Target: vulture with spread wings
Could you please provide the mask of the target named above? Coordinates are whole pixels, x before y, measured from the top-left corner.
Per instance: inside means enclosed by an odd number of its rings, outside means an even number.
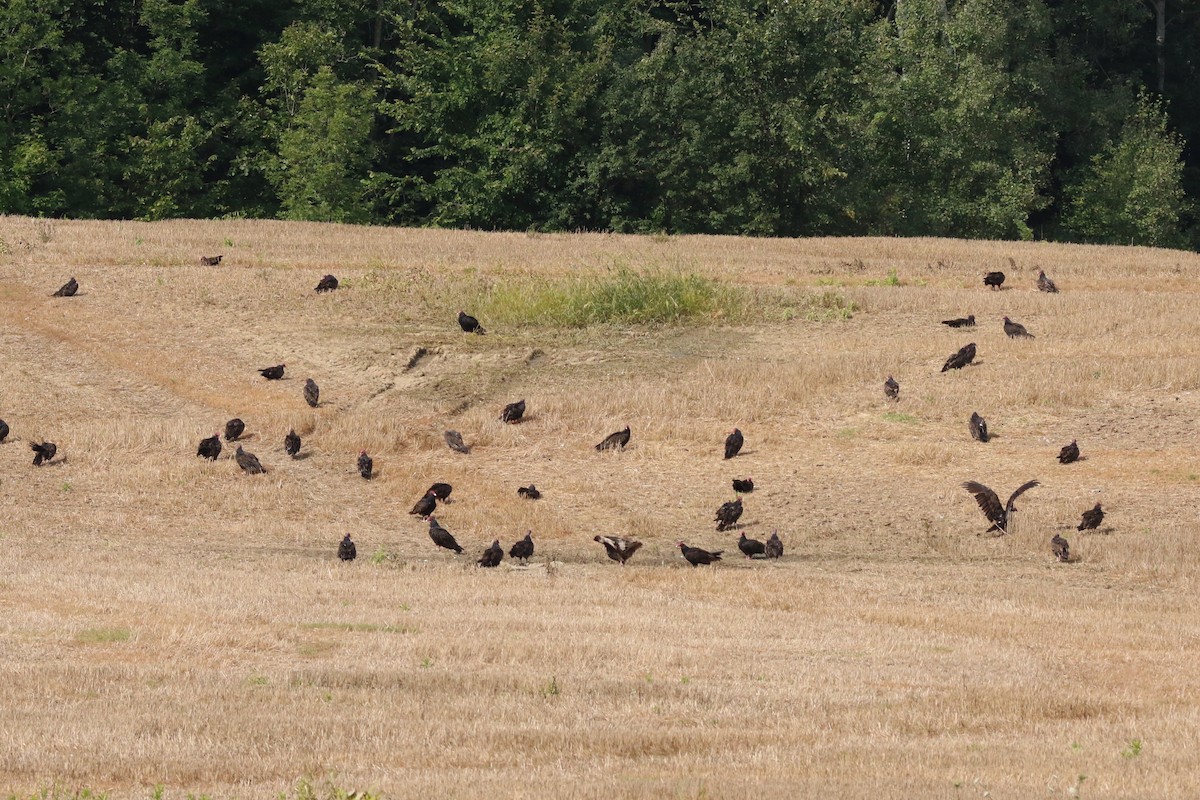
[[[1040,485],[1037,480],[1031,480],[1017,488],[1008,499],[1007,503],[1002,506],[998,496],[991,488],[977,482],[971,481],[966,482],[961,485],[973,495],[981,510],[992,524],[987,532],[997,531],[1002,534],[1008,533],[1008,526],[1011,521],[1011,516],[1016,510],[1014,503],[1019,496],[1028,490]]]

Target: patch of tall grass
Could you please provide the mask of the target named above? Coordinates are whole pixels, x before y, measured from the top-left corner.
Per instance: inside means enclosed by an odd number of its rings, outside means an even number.
[[[735,322],[743,320],[749,305],[742,290],[696,274],[621,268],[601,273],[543,280],[506,280],[482,289],[472,305],[480,316],[497,324],[569,327],[579,328],[606,324],[635,325],[668,325],[692,322]]]

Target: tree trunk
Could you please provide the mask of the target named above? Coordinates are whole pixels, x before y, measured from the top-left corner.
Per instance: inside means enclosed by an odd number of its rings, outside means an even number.
[[[383,10],[384,0],[377,0],[377,5],[375,18],[373,28],[373,34],[372,38],[374,50],[378,50],[381,46],[382,38],[383,16]]]
[[[1157,67],[1157,89],[1160,95],[1164,92],[1166,59],[1165,54],[1166,0],[1152,0],[1156,16],[1156,45]]]

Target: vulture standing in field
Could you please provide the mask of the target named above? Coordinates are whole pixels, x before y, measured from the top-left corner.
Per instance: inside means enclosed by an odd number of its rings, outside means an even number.
[[[961,369],[973,361],[976,354],[976,343],[969,343],[947,359],[941,370],[944,373],[951,369]]]
[[[741,552],[748,558],[752,558],[755,556],[764,555],[765,551],[765,545],[760,541],[747,538],[743,531],[738,539],[738,546]]]
[[[777,534],[777,531],[773,531],[771,536],[767,541],[765,545],[765,553],[766,558],[780,558],[783,554],[783,545]]]
[[[742,514],[743,510],[743,505],[740,497],[734,501],[723,503],[719,508],[714,519],[718,523],[717,527],[717,531],[723,531],[733,526],[738,520]]]
[[[988,430],[986,420],[976,412],[973,412],[969,420],[969,428],[972,438],[982,443],[988,442],[989,438]]]
[[[884,384],[884,393],[886,398],[892,400],[898,400],[900,386],[890,374]]]
[[[347,533],[339,545],[338,552],[338,558],[343,561],[353,561],[357,556],[355,543],[351,540],[351,534]]]
[[[596,535],[593,540],[603,545],[609,558],[617,562],[623,566],[636,552],[642,546],[642,542],[616,537],[611,537]]]
[[[526,404],[524,398],[520,401],[508,404],[505,407],[500,418],[504,423],[518,423],[522,418],[526,409]]]
[[[239,445],[235,452],[235,458],[238,465],[242,470],[249,474],[262,474],[267,472],[255,455],[246,451]]]
[[[440,547],[451,550],[458,554],[462,553],[463,549],[456,541],[449,531],[442,527],[435,518],[429,517],[429,533],[430,537],[435,544]]]
[[[327,274],[321,278],[314,290],[318,293],[329,292],[337,289],[339,285],[338,279],[333,274]]]
[[[444,438],[448,447],[453,450],[460,453],[466,454],[470,452],[470,447],[465,444],[461,435],[457,430],[446,430],[444,433]]]
[[[290,429],[284,440],[285,451],[294,458],[298,455],[301,445],[301,439],[294,429]]]
[[[1064,563],[1069,562],[1069,544],[1067,540],[1059,534],[1055,534],[1051,540],[1052,551],[1057,560]]]
[[[1006,315],[1003,319],[1003,328],[1006,335],[1010,338],[1036,338],[1022,325],[1013,321]]]
[[[519,487],[517,491],[518,495],[531,500],[536,500],[541,498],[541,493],[532,482],[528,487]]]
[[[10,430],[9,426],[4,420],[0,419],[0,443],[3,443],[9,434]]]
[[[1099,502],[1093,508],[1082,513],[1080,524],[1077,526],[1077,530],[1081,531],[1097,529],[1104,519],[1105,513],[1102,509]]]
[[[373,459],[367,454],[366,450],[360,450],[356,465],[359,473],[364,479],[371,480],[373,473]]]
[[[485,550],[477,563],[480,567],[491,568],[498,566],[501,562],[504,556],[504,552],[497,539],[493,541],[492,545]]]
[[[233,418],[226,423],[224,434],[226,441],[235,441],[241,437],[245,430],[245,423],[239,418]]]
[[[1067,464],[1075,462],[1079,459],[1080,453],[1076,440],[1072,440],[1070,444],[1062,447],[1057,458],[1063,464]]]
[[[319,404],[319,387],[311,377],[306,380],[303,392],[303,396],[307,404],[311,407],[316,408]]]
[[[215,434],[211,437],[200,440],[196,456],[215,461],[218,457],[222,449],[219,434]]]
[[[942,321],[941,324],[946,325],[952,328],[975,327],[975,319],[973,315],[969,315],[964,318],[956,318]]]
[[[525,537],[514,544],[509,552],[510,558],[527,563],[534,553],[534,544],[531,535],[531,530],[527,530]]]
[[[683,557],[694,567],[703,564],[707,565],[721,560],[722,551],[709,552],[702,549],[688,546],[684,542],[680,541],[676,543],[680,547]]]
[[[200,266],[215,266],[219,265],[223,258],[223,255],[217,255],[215,256],[204,256],[200,257]]]
[[[438,482],[431,485],[427,490],[426,494],[432,494],[440,501],[447,502],[452,490],[452,486],[447,483]]]
[[[1031,480],[1017,488],[1012,494],[1005,505],[1001,506],[998,496],[992,489],[977,482],[970,481],[963,483],[962,487],[969,491],[975,498],[981,510],[992,524],[987,532],[997,531],[1001,534],[1006,534],[1011,520],[1011,515],[1017,510],[1014,504],[1017,498],[1026,491],[1040,485],[1037,480]]]
[[[465,311],[460,310],[457,318],[460,326],[463,332],[468,333],[485,334],[486,330],[481,326],[478,320],[474,317],[465,313]]]
[[[285,364],[280,364],[275,366],[264,368],[258,370],[262,376],[268,380],[279,380],[283,378],[285,368]]]
[[[732,481],[732,488],[737,493],[750,493],[754,491],[754,483],[751,477],[747,477],[745,480],[734,478]]]
[[[1045,274],[1044,270],[1039,270],[1037,285],[1038,290],[1047,293],[1057,293],[1058,291],[1056,284],[1049,278]]]
[[[57,297],[71,297],[75,295],[79,287],[77,280],[73,276],[66,283],[55,292],[52,296]]]
[[[431,492],[427,492],[424,496],[419,499],[414,505],[408,514],[418,516],[424,519],[428,518],[433,514],[436,509],[436,496]]]
[[[742,433],[739,429],[734,428],[725,440],[724,453],[724,459],[730,459],[737,455],[741,450],[744,443],[744,438]]]
[[[615,432],[609,435],[603,440],[595,446],[595,450],[602,451],[612,449],[623,449],[629,442],[631,433],[630,429],[627,425],[622,431]]]
[[[31,449],[34,453],[33,466],[40,466],[44,463],[49,463],[55,456],[57,450],[56,443],[45,441],[40,444],[34,442],[30,444]]]
[[[991,287],[993,290],[1000,289],[1005,280],[1005,274],[1000,271],[992,271],[985,274],[983,281],[985,286]]]

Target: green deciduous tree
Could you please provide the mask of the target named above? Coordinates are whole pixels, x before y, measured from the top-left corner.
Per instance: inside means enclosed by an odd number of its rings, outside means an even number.
[[[1091,161],[1079,182],[1067,188],[1068,203],[1065,228],[1086,242],[1180,247],[1185,243],[1184,226],[1190,205],[1182,188],[1183,140],[1169,129],[1167,115],[1160,103],[1144,94],[1138,97],[1130,114],[1119,132]]]

